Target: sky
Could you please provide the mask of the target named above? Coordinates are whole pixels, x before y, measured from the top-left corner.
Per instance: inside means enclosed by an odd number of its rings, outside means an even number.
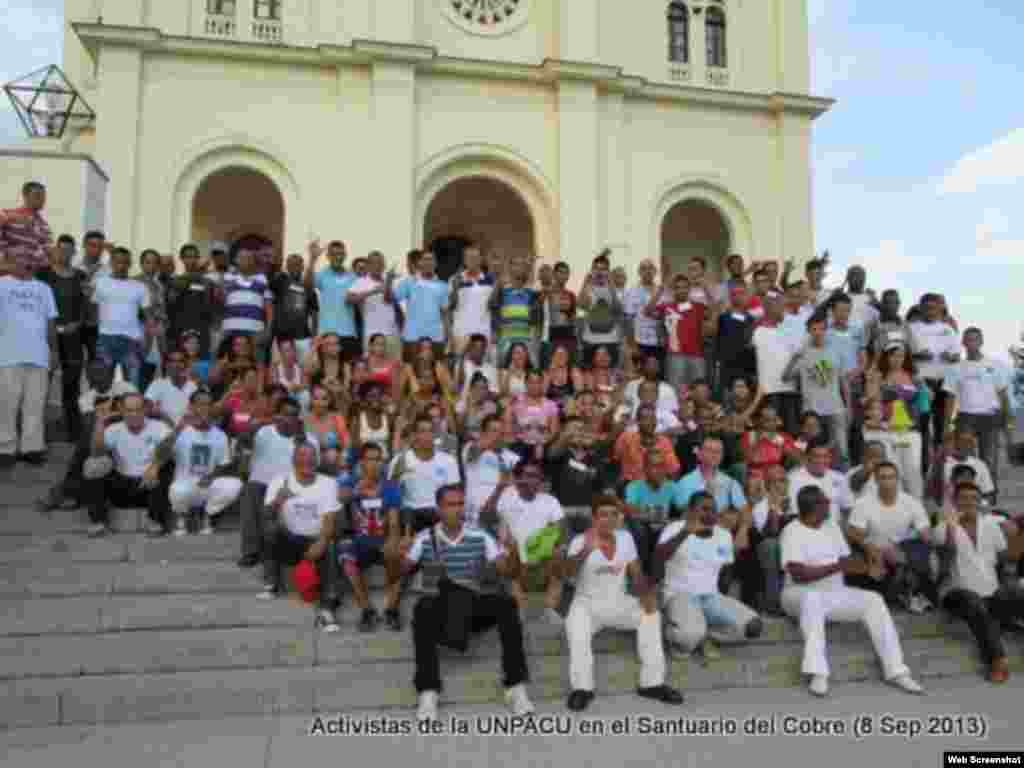
[[[867,268],[870,288],[899,288],[906,308],[928,290],[944,294],[962,327],[974,324],[984,329],[988,354],[1005,358],[1024,330],[1024,311],[1015,308],[1016,288],[1024,282],[1024,102],[1019,98],[1024,61],[1024,8],[1018,0],[977,0],[963,8],[922,0],[893,3],[846,0],[807,0],[811,33],[812,93],[838,100],[834,108],[815,123],[812,153],[816,249],[830,252],[833,262],[830,282],[841,282],[847,266],[859,263]],[[0,48],[0,82],[7,82],[45,64],[61,62],[62,0],[3,0],[0,19],[6,42]],[[0,146],[25,140],[20,125],[5,99],[0,107]]]

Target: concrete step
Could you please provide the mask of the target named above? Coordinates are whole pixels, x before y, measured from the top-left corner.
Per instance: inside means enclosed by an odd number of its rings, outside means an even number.
[[[86,508],[58,509],[42,515],[33,506],[34,502],[45,495],[47,489],[43,488],[18,504],[7,506],[0,521],[0,541],[7,537],[14,537],[35,535],[50,536],[61,534],[85,534],[90,524]],[[148,516],[146,510],[141,508],[110,508],[109,513],[110,526],[116,534],[132,534],[144,532]],[[239,530],[239,516],[229,510],[217,522],[218,530],[229,532]]]
[[[408,661],[370,664],[346,664],[301,668],[282,666],[257,669],[130,674],[14,680],[0,683],[0,722],[10,727],[177,720],[246,715],[332,713],[398,707],[410,713],[416,698],[411,683],[413,668]],[[800,655],[790,653],[764,658],[751,648],[737,648],[719,661],[704,665],[689,659],[672,659],[670,665],[670,683],[688,692],[729,688],[791,686],[800,684]],[[462,704],[492,703],[500,708],[500,665],[497,659],[469,659],[443,658],[444,702]],[[960,645],[933,639],[908,641],[903,648],[917,677],[940,687],[941,678],[981,673],[977,658]],[[568,693],[567,656],[543,656],[530,658],[530,694],[536,700],[563,700]],[[838,647],[830,650],[833,685],[881,678],[871,648]],[[618,655],[596,656],[597,693],[627,693],[636,689],[639,669],[635,658]],[[1010,661],[1015,674],[1024,671],[1020,655]],[[894,702],[909,701],[893,691]]]

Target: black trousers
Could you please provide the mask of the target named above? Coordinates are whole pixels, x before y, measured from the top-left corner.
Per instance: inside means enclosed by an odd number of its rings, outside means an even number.
[[[305,554],[309,547],[316,543],[317,538],[298,535],[291,532],[282,525],[278,525],[274,530],[269,551],[270,557],[265,562],[265,574],[269,576],[268,583],[273,584],[275,591],[284,592],[284,568],[294,566],[306,558]],[[339,582],[339,570],[337,546],[335,542],[330,542],[324,555],[316,563],[320,581],[319,604],[321,608],[333,610],[339,602],[338,586]]]
[[[85,482],[82,476],[84,462],[89,458],[92,448],[95,413],[90,413],[83,416],[80,432],[76,439],[76,446],[74,454],[63,479],[51,492],[51,499],[56,505],[65,499],[75,500],[79,506],[88,506],[85,494]]]
[[[81,378],[83,367],[83,343],[81,330],[71,333],[58,335],[58,347],[61,369],[62,397],[62,408],[65,426],[70,440],[76,441],[81,433],[82,423],[79,402],[81,391]]]
[[[173,463],[163,466],[157,485],[151,489],[141,488],[141,478],[126,477],[115,471],[103,478],[83,481],[83,494],[88,507],[90,521],[95,524],[109,524],[109,509],[111,505],[121,508],[134,507],[146,507],[151,520],[161,525],[165,531],[169,531],[170,509],[168,491],[174,472]]]
[[[773,407],[783,423],[784,431],[791,435],[798,435],[799,431],[802,402],[800,393],[774,393],[765,395],[765,403]]]
[[[900,543],[899,547],[906,557],[906,564],[891,570],[883,580],[876,581],[866,576],[857,576],[847,577],[846,581],[849,586],[865,589],[877,592],[890,601],[919,592],[925,595],[932,604],[938,606],[940,601],[936,584],[931,575],[930,556],[930,546],[919,538]]]
[[[80,332],[82,345],[86,352],[88,358],[88,362],[91,363],[97,359],[96,355],[96,351],[98,339],[98,325],[83,325]]]
[[[505,688],[510,688],[529,680],[523,638],[523,630],[517,605],[511,596],[502,594],[476,594],[473,603],[471,632],[478,633],[497,626],[502,649],[502,664]],[[413,616],[413,633],[415,660],[415,671],[414,684],[417,692],[432,691],[440,692],[442,688],[438,648],[443,616],[438,596],[424,596],[415,606]]]
[[[1005,621],[1024,618],[1024,591],[1002,588],[990,597],[984,598],[972,591],[961,589],[955,589],[948,593],[943,601],[943,606],[952,614],[966,621],[979,646],[980,653],[984,663],[989,664],[996,658],[1005,657],[1006,652],[1002,637],[1001,624]]]
[[[945,427],[945,412],[949,395],[943,390],[943,380],[937,380],[927,379],[926,383],[930,391],[931,401],[930,412],[920,417],[919,424],[919,430],[922,435],[922,472],[927,478],[927,470],[930,465],[932,452],[941,446],[943,440]]]

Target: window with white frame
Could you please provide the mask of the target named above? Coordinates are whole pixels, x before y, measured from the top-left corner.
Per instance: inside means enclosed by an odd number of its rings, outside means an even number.
[[[707,9],[705,17],[706,37],[706,62],[708,67],[724,68],[728,66],[727,55],[726,16],[724,10],[716,5]]]
[[[255,0],[254,11],[254,19],[260,21],[281,21],[281,0]]]
[[[689,58],[689,45],[690,15],[689,10],[685,3],[677,1],[669,4],[667,14],[669,49],[669,62],[688,64]]]

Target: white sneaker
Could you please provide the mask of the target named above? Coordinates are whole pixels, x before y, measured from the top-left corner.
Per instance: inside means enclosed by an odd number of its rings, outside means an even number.
[[[147,520],[145,528],[148,536],[157,537],[164,535],[164,529],[162,525],[152,520]]]
[[[340,629],[333,612],[326,609],[320,609],[317,614],[316,625],[326,633],[330,634],[337,633]]]
[[[918,683],[908,674],[904,674],[896,677],[888,681],[891,685],[911,694],[920,695],[924,694],[924,688]]]
[[[535,708],[529,697],[523,684],[519,684],[510,688],[505,691],[505,700],[507,705],[514,716],[521,717],[534,713]]]
[[[87,533],[89,538],[96,538],[104,536],[107,533],[107,529],[105,525],[101,523],[89,525]]]
[[[206,536],[210,535],[214,533],[214,529],[208,519],[204,524],[199,533]]]
[[[186,523],[184,517],[179,517],[176,522],[176,524],[174,532],[174,536],[179,538],[183,537],[187,534]]]
[[[423,691],[419,696],[419,700],[417,712],[417,718],[419,722],[436,721],[438,718],[437,707],[438,695],[437,691]]]
[[[912,614],[921,615],[927,611],[926,602],[927,602],[922,596],[914,595],[909,600],[908,609]]]
[[[809,692],[816,696],[822,697],[827,696],[829,688],[828,683],[828,678],[823,675],[813,675],[809,685]]]
[[[267,600],[271,600],[275,599],[277,595],[273,584],[265,584],[263,590],[259,595],[259,599]]]

